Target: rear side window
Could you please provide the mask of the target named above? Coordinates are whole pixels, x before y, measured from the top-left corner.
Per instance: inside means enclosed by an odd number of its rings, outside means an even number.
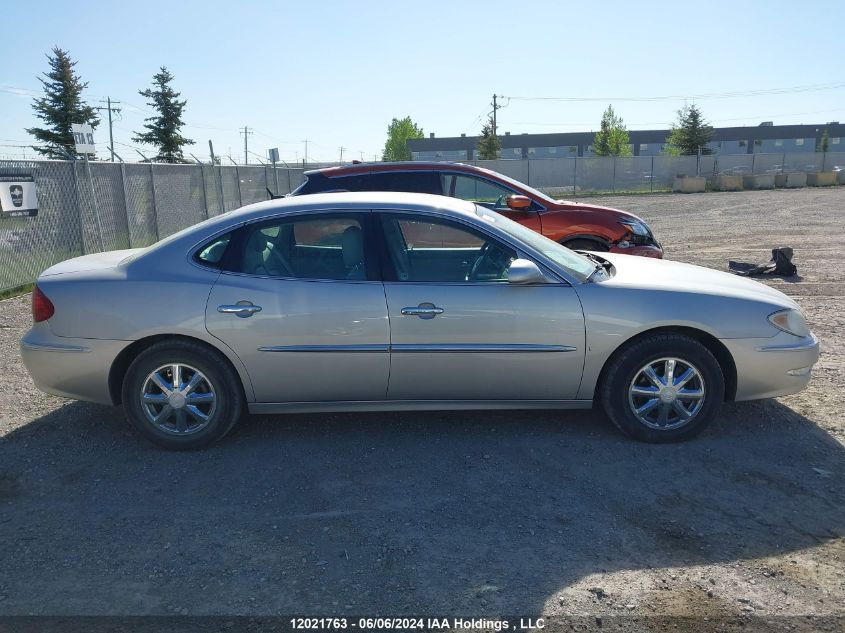
[[[250,275],[271,277],[322,280],[366,280],[368,268],[365,259],[364,214],[337,214],[331,213],[275,219],[267,222],[249,225],[238,231],[234,253],[227,257],[227,270]]]
[[[351,191],[373,191],[423,193],[443,195],[443,186],[440,173],[432,171],[420,171],[418,172],[385,172],[333,178],[329,179],[335,189],[339,189]]]
[[[195,261],[206,266],[217,268],[221,267],[222,261],[231,240],[231,233],[226,234],[218,237],[201,247],[194,255]]]

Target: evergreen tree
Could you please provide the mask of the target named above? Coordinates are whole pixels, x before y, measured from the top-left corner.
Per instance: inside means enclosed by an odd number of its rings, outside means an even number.
[[[616,115],[610,104],[602,116],[600,131],[596,134],[593,144],[593,152],[599,156],[631,156],[631,152],[629,135],[624,125],[622,118]]]
[[[481,160],[490,160],[498,158],[501,147],[501,140],[493,131],[492,114],[487,123],[483,125],[482,132],[477,144],[477,149]]]
[[[409,115],[402,119],[393,118],[388,127],[388,137],[385,144],[382,159],[385,161],[408,161],[412,158],[411,153],[407,146],[408,139],[416,139],[423,138],[424,134],[423,130],[415,124]]]
[[[186,162],[183,156],[182,147],[186,145],[191,145],[195,142],[181,135],[181,128],[185,125],[182,116],[187,100],[179,100],[181,93],[175,92],[170,85],[174,77],[163,65],[153,77],[153,88],[139,91],[140,95],[148,99],[148,104],[157,111],[156,115],[145,119],[145,132],[136,133],[132,140],[136,142],[150,145],[156,148],[157,154],[154,160],[160,162],[178,163]]]
[[[36,116],[47,125],[43,128],[34,127],[25,130],[47,147],[32,147],[39,153],[50,158],[66,158],[67,154],[76,156],[74,140],[71,130],[71,124],[89,124],[96,128],[99,122],[96,111],[82,100],[82,91],[88,86],[87,82],[83,82],[73,68],[77,62],[72,61],[67,51],[54,47],[51,54],[46,55],[51,71],[38,78],[44,88],[44,96],[34,100],[33,106]]]
[[[826,153],[829,148],[829,136],[828,131],[829,130],[825,129],[821,138],[817,141],[816,146],[816,152],[822,152]]]
[[[671,154],[689,155],[702,154],[709,154],[713,151],[706,145],[713,139],[713,128],[705,120],[700,110],[694,103],[679,110],[677,123],[673,125],[667,141],[667,148],[666,153]]]

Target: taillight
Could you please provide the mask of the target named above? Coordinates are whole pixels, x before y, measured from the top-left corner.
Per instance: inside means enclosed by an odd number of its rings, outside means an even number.
[[[38,286],[35,286],[32,295],[32,311],[34,322],[38,323],[47,320],[53,316],[55,311],[54,305]]]

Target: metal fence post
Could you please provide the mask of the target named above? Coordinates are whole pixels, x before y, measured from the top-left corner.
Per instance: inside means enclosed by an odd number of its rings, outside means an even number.
[[[823,172],[825,171],[826,163],[826,151],[825,151],[821,153],[823,153],[822,167],[821,171]]]
[[[578,158],[577,156],[572,160],[574,161],[573,168],[573,195],[575,195],[577,188],[577,168]]]
[[[79,186],[79,180],[75,161],[71,161],[69,164],[72,170],[74,183],[74,188],[76,204],[77,218],[79,229],[79,238],[80,252],[83,256],[86,254],[84,234],[84,226],[81,196]]]
[[[224,195],[223,180],[222,164],[218,164],[218,179],[220,198],[220,212],[221,214],[226,212],[225,199]]]
[[[127,241],[131,249],[132,247],[132,232],[130,228],[130,223],[129,200],[127,185],[126,181],[125,164],[121,161],[120,166],[121,181],[124,203],[124,209],[127,226]]]
[[[206,187],[206,182],[203,168],[202,164],[198,164],[197,167],[200,171],[201,179],[201,183],[203,195],[203,200],[205,212],[205,219],[208,219],[210,217],[209,212]]]
[[[650,191],[653,192],[654,190],[654,155],[652,155],[651,158],[651,166],[650,187]]]
[[[149,163],[150,169],[150,179],[152,198],[152,208],[155,232],[155,240],[159,242],[160,234],[158,224],[157,206],[156,201],[155,184],[155,180],[152,161]]]
[[[751,174],[754,175],[755,173],[756,157],[756,153],[752,153],[752,159]]]
[[[612,190],[615,194],[615,190],[616,168],[616,156],[612,156]]]
[[[87,152],[84,156],[86,170],[90,185],[92,197],[92,203],[98,229],[99,239],[101,246],[102,252],[105,252],[105,247],[103,233],[96,196],[92,173]]]
[[[236,174],[237,187],[238,193],[239,207],[243,206],[242,198],[241,185],[241,181],[239,175],[239,167],[235,164]]]

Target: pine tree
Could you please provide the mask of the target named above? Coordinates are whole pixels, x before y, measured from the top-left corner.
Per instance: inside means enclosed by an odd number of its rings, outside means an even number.
[[[499,137],[493,133],[493,129],[492,114],[487,123],[483,125],[482,132],[477,144],[477,149],[481,160],[490,160],[498,158],[501,147],[501,141]]]
[[[49,158],[66,158],[68,154],[76,156],[74,140],[71,130],[71,124],[89,124],[96,128],[100,121],[93,107],[87,105],[82,98],[82,91],[88,87],[87,82],[83,82],[73,68],[77,62],[71,60],[68,52],[55,46],[47,57],[51,71],[38,78],[42,84],[45,95],[34,100],[33,106],[36,116],[47,125],[43,128],[34,127],[25,130],[47,147],[33,146],[34,150]]]
[[[140,95],[148,99],[148,104],[157,111],[157,115],[145,119],[144,127],[147,131],[135,134],[133,141],[153,146],[157,149],[157,155],[154,160],[160,162],[178,163],[186,162],[183,156],[182,147],[186,145],[192,145],[195,141],[183,137],[180,132],[181,128],[185,125],[182,116],[187,100],[179,100],[181,93],[175,92],[170,84],[174,77],[163,65],[153,77],[153,88],[139,91]]]
[[[699,154],[709,154],[713,151],[707,146],[713,137],[713,128],[705,120],[700,110],[694,103],[679,110],[677,123],[673,125],[669,136],[666,141],[668,146],[666,152],[670,154],[692,155]]]
[[[610,104],[602,116],[600,131],[596,134],[593,144],[593,153],[599,156],[627,156],[631,155],[630,141],[629,135],[624,125],[622,118],[616,115]]]

